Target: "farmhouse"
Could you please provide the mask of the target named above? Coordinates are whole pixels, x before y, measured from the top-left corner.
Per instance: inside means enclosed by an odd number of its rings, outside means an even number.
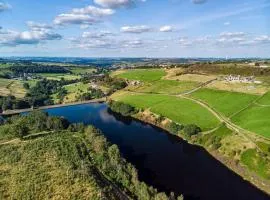
[[[129,81],[128,84],[132,86],[137,86],[141,85],[141,82],[136,80],[132,81]]]

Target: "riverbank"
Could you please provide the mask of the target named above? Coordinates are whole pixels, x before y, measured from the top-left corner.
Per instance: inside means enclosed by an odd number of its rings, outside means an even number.
[[[11,110],[4,111],[4,112],[0,114],[0,116],[5,116],[17,114],[28,112],[30,112],[36,110],[43,110],[55,108],[71,106],[76,105],[80,105],[92,103],[101,103],[106,102],[106,98],[102,98],[98,99],[95,99],[87,101],[73,102],[74,103],[59,104],[47,106],[44,106],[32,109],[32,108],[23,109]]]
[[[237,174],[250,183],[256,187],[269,195],[270,195],[270,182],[266,180],[263,179],[253,172],[249,171],[246,167],[242,165],[238,162],[229,157],[228,157],[217,150],[213,150],[204,145],[197,143],[199,142],[194,142],[194,140],[185,138],[181,135],[176,135],[170,132],[167,125],[171,122],[173,121],[167,118],[166,118],[161,121],[157,119],[159,119],[159,115],[158,115],[147,110],[148,111],[140,112],[132,116],[133,117],[143,122],[151,124],[158,127],[175,136],[179,137],[184,140],[190,144],[199,146],[205,149],[208,153],[225,166],[233,172]]]

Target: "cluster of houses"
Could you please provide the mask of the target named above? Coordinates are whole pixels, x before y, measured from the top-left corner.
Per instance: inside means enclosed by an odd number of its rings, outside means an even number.
[[[12,75],[10,77],[11,79],[23,81],[21,80],[29,80],[38,79],[42,77],[36,74],[30,73],[20,73],[22,74]]]
[[[225,77],[225,81],[229,82],[233,82],[246,83],[257,83],[257,84],[261,83],[260,81],[256,81],[255,77],[254,76],[244,77],[240,75],[228,75],[230,76]]]
[[[134,81],[128,81],[128,85],[135,86],[140,86],[141,84],[141,82],[137,80],[132,80]]]

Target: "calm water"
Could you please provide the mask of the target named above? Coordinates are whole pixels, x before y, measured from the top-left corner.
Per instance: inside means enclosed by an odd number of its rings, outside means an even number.
[[[168,134],[164,131],[153,126],[134,120],[120,117],[109,112],[106,104],[90,104],[86,105],[80,105],[46,110],[50,115],[63,116],[71,122],[82,122],[86,124],[92,124],[103,132],[110,142],[118,145],[123,156],[138,169],[140,180],[144,181],[148,184],[157,188],[161,191],[174,191],[176,194],[183,193],[187,199],[216,200],[253,200],[270,199],[269,197],[229,170],[217,161],[214,158],[201,148],[191,145],[180,139]]]

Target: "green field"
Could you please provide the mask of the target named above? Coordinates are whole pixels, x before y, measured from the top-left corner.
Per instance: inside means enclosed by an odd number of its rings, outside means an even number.
[[[69,69],[71,70],[70,71],[74,74],[78,75],[81,74],[90,73],[90,74],[96,71],[96,69],[92,68],[88,68],[84,67],[86,68],[78,67],[73,67]]]
[[[208,110],[193,102],[188,100],[166,95],[141,94],[123,93],[123,95],[117,95],[113,96],[113,99],[132,105],[138,108],[149,109],[153,112],[160,115],[167,117],[172,120],[179,123],[184,124],[195,124],[199,126],[204,130],[214,129],[219,123],[219,122]]]
[[[26,91],[23,87],[23,82],[15,80],[7,79],[0,79],[0,96],[5,96],[12,95],[19,98],[23,98],[26,93]]]
[[[248,150],[242,154],[241,158],[241,162],[248,167],[249,170],[253,171],[260,176],[264,178],[269,180],[270,178],[270,173],[269,168],[270,170],[270,165],[266,158],[261,155],[254,149],[250,149]]]
[[[259,101],[257,101],[258,104],[265,105],[269,105],[270,107],[270,92],[266,93]]]
[[[268,138],[270,138],[270,107],[256,106],[254,105],[238,114],[232,118],[233,122],[245,129],[249,130],[256,133]]]
[[[153,82],[144,84],[142,87],[136,88],[136,91],[139,92],[152,93],[171,94],[178,94],[187,91],[189,91],[199,86],[199,83],[197,82],[186,82],[182,81],[182,82],[171,80],[160,80]]]
[[[66,96],[64,100],[65,103],[70,102],[74,102],[76,101],[78,96],[83,93],[87,92],[89,87],[91,86],[89,84],[85,84],[81,82],[78,83],[76,83],[64,86],[64,87],[67,91],[68,94]]]
[[[137,69],[133,70],[130,70],[126,72],[122,73],[116,76],[130,80],[136,80],[148,82],[159,80],[164,76],[166,75],[166,72],[164,70],[160,69]]]
[[[39,73],[36,75],[39,75],[45,78],[52,80],[61,80],[61,78],[64,78],[66,80],[75,80],[80,78],[80,76],[76,75],[61,73]]]
[[[255,100],[259,96],[241,93],[224,91],[207,89],[201,89],[193,93],[192,92],[192,97],[193,97],[202,101],[206,103],[213,108],[219,112],[227,116],[229,116],[235,113],[236,113],[247,106]]]

